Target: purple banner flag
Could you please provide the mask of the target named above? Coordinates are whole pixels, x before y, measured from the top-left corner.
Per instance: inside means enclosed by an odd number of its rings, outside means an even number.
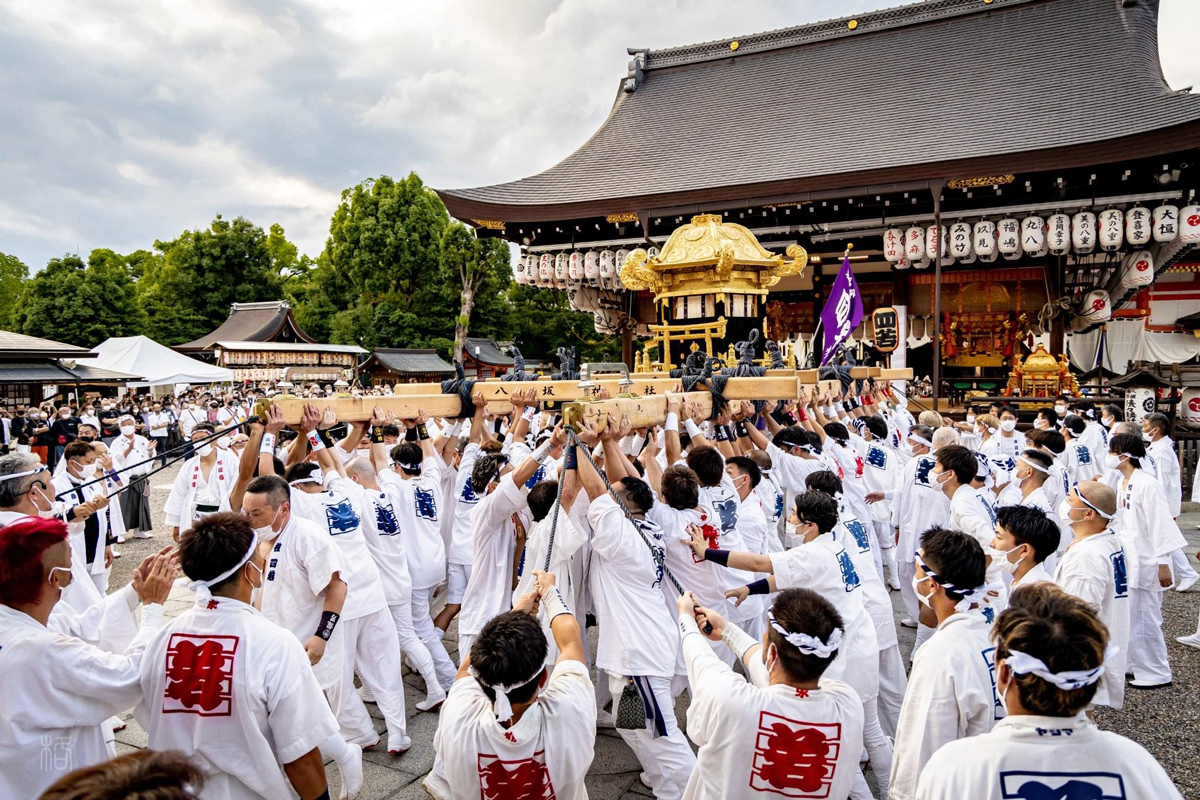
[[[821,367],[828,362],[837,348],[861,322],[863,315],[862,301],[847,255],[835,280],[830,294],[821,315],[824,338]]]

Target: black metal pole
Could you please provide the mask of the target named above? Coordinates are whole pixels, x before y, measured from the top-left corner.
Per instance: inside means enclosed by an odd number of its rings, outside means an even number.
[[[933,411],[939,411],[939,402],[941,390],[941,360],[942,356],[941,323],[941,300],[942,292],[941,249],[942,245],[940,204],[942,187],[943,183],[939,180],[932,184],[931,189],[933,197],[936,250],[935,266],[935,286],[933,352],[933,363],[932,367],[933,377]]]

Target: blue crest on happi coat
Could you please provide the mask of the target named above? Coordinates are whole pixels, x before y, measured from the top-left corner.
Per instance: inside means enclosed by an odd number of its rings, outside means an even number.
[[[723,533],[728,533],[736,527],[737,521],[737,502],[731,499],[714,502],[714,509],[718,515],[721,521],[721,529]]]
[[[435,498],[433,493],[418,486],[414,488],[414,499],[415,511],[418,517],[435,521],[437,520],[437,512]]]
[[[325,505],[327,524],[330,535],[335,536],[351,532],[360,525],[360,519],[349,500],[344,500],[334,505]]]
[[[846,593],[856,589],[861,585],[861,581],[856,571],[852,561],[848,553],[844,549],[839,552],[837,557]]]
[[[385,535],[390,536],[398,534],[400,530],[397,517],[394,510],[390,504],[375,503],[376,521],[376,525],[380,535]]]

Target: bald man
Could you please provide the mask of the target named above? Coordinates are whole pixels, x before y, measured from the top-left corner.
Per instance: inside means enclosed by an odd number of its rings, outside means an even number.
[[[1116,494],[1108,485],[1096,481],[1080,481],[1059,507],[1059,515],[1075,536],[1055,569],[1054,582],[1068,592],[1094,605],[1110,633],[1111,642],[1120,650],[1104,659],[1105,676],[1092,702],[1096,705],[1106,705],[1118,710],[1122,708],[1130,632],[1130,615],[1129,584],[1125,551],[1112,526],[1117,506]]]

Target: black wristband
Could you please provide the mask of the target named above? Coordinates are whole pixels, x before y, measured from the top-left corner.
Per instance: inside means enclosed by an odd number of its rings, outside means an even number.
[[[385,443],[383,430],[383,426],[371,426],[370,439],[372,444],[380,444]]]
[[[333,447],[333,442],[330,436],[326,430],[322,430],[318,429],[317,433],[322,442],[324,443],[327,448]]]
[[[578,460],[577,446],[574,444],[569,444],[566,449],[563,460],[563,471],[577,470]]]
[[[418,440],[422,441],[430,439],[425,423],[421,423],[415,426],[416,433]]]
[[[749,436],[745,421],[738,421],[735,426],[735,432],[736,438],[746,438]]]
[[[707,548],[704,555],[704,560],[727,567],[730,551],[721,549],[711,548]]]
[[[772,418],[780,425],[786,427],[794,424],[794,420],[785,412],[777,410],[770,412]]]
[[[414,426],[413,428],[405,428],[405,442],[417,442],[417,434]]]
[[[757,595],[770,594],[771,592],[768,581],[768,579],[764,578],[755,581],[747,585],[750,595]]]
[[[314,800],[330,800],[330,796],[328,788],[321,794]]]
[[[715,431],[715,439],[719,442],[729,441],[730,437],[729,432],[726,426],[717,424],[719,425],[714,425]]]
[[[320,622],[316,631],[315,635],[326,641],[330,639],[340,618],[339,614],[335,612],[326,610],[322,614]]]

